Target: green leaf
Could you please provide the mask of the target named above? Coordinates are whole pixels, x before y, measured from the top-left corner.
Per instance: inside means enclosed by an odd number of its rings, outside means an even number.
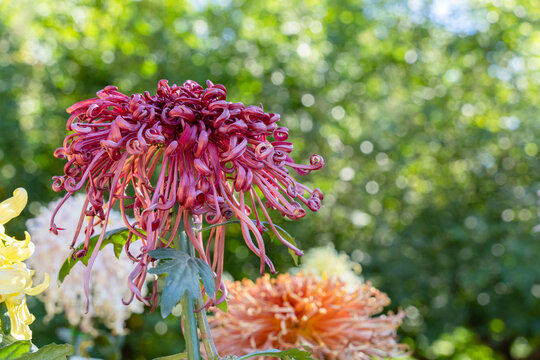
[[[19,360],[67,360],[67,356],[74,354],[74,349],[72,345],[66,344],[59,344],[51,343],[40,348],[37,352],[27,353],[16,359]]]
[[[275,349],[268,349],[270,350],[259,351],[249,354],[236,358],[238,360],[242,360],[254,357],[261,356],[269,356],[278,358],[282,359],[299,360],[313,360],[309,352],[297,349],[291,349],[283,351]]]
[[[119,258],[123,247],[127,241],[129,234],[129,229],[125,228],[114,229],[106,232],[100,247],[100,251],[105,246],[109,244],[113,244],[116,257]],[[62,283],[73,267],[80,261],[87,265],[93,251],[99,238],[99,234],[90,238],[88,251],[86,255],[80,258],[73,259],[71,255],[65,260],[59,272],[58,281]],[[82,243],[74,250],[77,251],[84,249],[84,243]]]
[[[185,352],[181,353],[175,354],[172,355],[155,358],[152,360],[175,360],[186,359],[187,357],[187,353]]]
[[[16,342],[21,341],[16,339],[11,335],[9,333],[8,335],[4,335],[0,334],[0,349],[1,349]]]
[[[200,294],[200,284],[199,277],[202,279],[206,292],[209,296],[213,296],[216,292],[213,273],[210,267],[200,259],[190,256],[184,252],[173,248],[160,248],[149,252],[149,255],[156,259],[161,260],[156,267],[147,271],[152,274],[167,274],[160,301],[162,318],[166,318],[170,314],[174,306],[181,300],[185,293],[196,302]]]
[[[211,225],[197,230],[194,229],[196,233],[198,233],[206,231],[219,226],[222,226],[230,224],[238,224],[242,223],[238,220],[231,220],[220,223]]]
[[[222,302],[216,306],[217,308],[226,313],[228,312],[228,310],[227,301],[224,301]],[[221,297],[222,296],[222,292],[221,289],[219,289],[216,296],[217,299]],[[208,296],[206,293],[203,299],[203,302],[205,302],[208,300]]]
[[[7,360],[12,360],[19,359],[22,355],[27,353],[31,350],[32,346],[31,342],[28,340],[22,340],[20,341],[16,341],[12,343],[4,345],[4,341],[0,346],[0,359]]]
[[[225,301],[221,302],[221,303],[217,305],[217,308],[226,313],[228,312],[228,308],[227,301]]]
[[[6,335],[10,334],[11,330],[11,321],[7,307],[7,306],[4,300],[0,305],[0,316],[1,330],[4,335]]]
[[[280,231],[280,235],[286,240],[292,244],[292,245],[297,246],[296,241],[295,243],[295,238],[292,236],[284,229],[280,226],[275,224],[274,225],[275,228]],[[288,251],[292,258],[295,264],[295,266],[298,266],[299,262],[298,263],[299,258],[296,254],[292,249],[288,249]],[[278,242],[279,240],[275,234],[271,231],[265,231],[262,235],[271,239],[271,240],[276,239]],[[268,222],[264,221],[260,222],[264,224],[269,224]]]
[[[295,246],[297,246],[296,242],[294,237],[292,236],[284,229],[281,226],[274,224],[275,228],[280,231],[280,235],[288,241]],[[203,232],[211,229],[215,227],[220,226],[231,224],[238,224],[242,223],[238,220],[231,220],[221,223],[211,225],[196,231],[196,233]],[[270,241],[276,239],[278,242],[277,236],[271,231],[265,231],[262,235],[265,240]],[[299,263],[299,258],[297,254],[291,249],[287,249],[292,258],[297,267]],[[268,225],[269,223],[265,221],[261,221],[262,224]],[[256,220],[252,220],[255,224],[256,224]]]

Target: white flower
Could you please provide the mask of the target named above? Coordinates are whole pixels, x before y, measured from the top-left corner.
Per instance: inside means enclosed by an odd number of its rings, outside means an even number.
[[[143,306],[141,302],[133,301],[127,306],[122,303],[122,299],[129,299],[130,293],[127,284],[129,275],[133,267],[133,263],[123,251],[119,260],[115,257],[112,244],[105,246],[100,252],[94,264],[90,281],[90,304],[89,311],[85,315],[86,299],[83,288],[85,267],[82,262],[78,262],[73,268],[62,284],[58,286],[58,274],[63,263],[72,253],[70,247],[80,215],[80,210],[84,205],[85,195],[76,195],[68,199],[57,215],[57,222],[66,228],[57,236],[49,232],[49,224],[52,213],[59,201],[56,201],[41,209],[40,215],[33,219],[28,220],[26,224],[35,244],[35,252],[32,258],[28,261],[35,270],[38,278],[45,273],[51,274],[51,285],[41,296],[47,312],[46,320],[50,320],[55,314],[65,311],[66,317],[71,325],[80,327],[85,332],[96,332],[92,322],[98,317],[113,333],[122,334],[126,333],[124,323],[130,316],[132,312],[139,313],[143,311]],[[124,227],[121,214],[113,210],[110,214],[107,230],[111,230]],[[84,240],[82,231],[77,241],[77,245]]]
[[[312,273],[320,277],[326,276],[333,277],[337,277],[342,281],[350,285],[355,286],[363,282],[362,278],[357,274],[361,268],[360,264],[352,261],[345,252],[338,253],[332,244],[329,245],[322,247],[313,248],[307,251],[305,255],[301,257],[301,266],[297,269],[292,269],[291,272],[295,273],[299,271],[303,271],[308,273]]]

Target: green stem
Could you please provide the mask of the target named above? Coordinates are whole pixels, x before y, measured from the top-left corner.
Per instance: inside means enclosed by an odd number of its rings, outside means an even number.
[[[184,330],[184,335],[186,346],[187,358],[190,360],[201,360],[199,340],[197,330],[197,321],[195,311],[195,305],[192,299],[186,294],[181,301]],[[186,240],[185,232],[180,234],[180,245],[183,251],[191,255],[194,255],[194,250],[192,244]]]
[[[201,360],[199,340],[197,330],[198,328],[201,332],[202,342],[207,356],[207,360],[221,360],[214,343],[211,335],[206,315],[206,310],[202,308],[203,304],[202,294],[200,295],[195,303],[186,294],[181,302],[182,308],[182,316],[184,320],[184,329],[186,344],[186,352],[189,360]],[[182,250],[191,256],[195,257],[195,250],[192,244],[187,238],[185,231],[179,232],[179,245]],[[210,229],[212,226],[204,229],[194,229],[195,232],[198,232]],[[195,313],[195,309],[201,309],[199,312]],[[213,226],[220,226],[224,224],[218,224]]]
[[[202,340],[207,356],[207,360],[217,360],[221,359],[218,353],[212,338],[207,319],[206,314],[206,310],[202,309],[197,315],[198,326],[201,332],[201,336]],[[200,308],[202,307],[202,298],[200,295],[197,303],[197,307]]]
[[[184,335],[186,346],[187,358],[190,360],[201,360],[199,341],[197,331],[197,323],[196,316],[194,312],[194,304],[191,298],[186,294],[181,301],[182,309],[182,315],[184,322]]]

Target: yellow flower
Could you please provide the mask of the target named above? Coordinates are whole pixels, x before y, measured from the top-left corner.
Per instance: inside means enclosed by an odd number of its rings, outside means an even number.
[[[26,205],[28,197],[26,191],[22,188],[17,188],[12,197],[0,203],[0,303],[5,302],[11,321],[11,335],[17,339],[31,339],[32,334],[29,325],[36,319],[29,311],[26,304],[26,295],[34,296],[42,292],[48,287],[50,279],[47,273],[42,284],[32,287],[32,277],[34,272],[26,267],[26,265],[23,261],[29,258],[34,252],[34,246],[31,242],[29,233],[25,232],[25,240],[21,241],[8,236],[5,232],[4,224],[20,214]]]

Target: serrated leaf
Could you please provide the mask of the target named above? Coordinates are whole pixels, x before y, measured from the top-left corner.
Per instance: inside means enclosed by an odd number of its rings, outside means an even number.
[[[152,360],[177,360],[186,359],[187,357],[187,353],[185,352],[181,353],[175,354],[172,355],[155,358]]]
[[[111,230],[106,232],[100,247],[100,251],[105,246],[109,244],[113,244],[116,257],[119,258],[123,247],[127,241],[129,234],[129,229],[125,228]],[[73,259],[71,255],[65,260],[58,274],[58,281],[62,283],[73,267],[80,261],[87,265],[93,251],[94,250],[100,235],[99,234],[90,238],[89,246],[87,254],[84,257]],[[82,250],[84,247],[84,243],[78,246],[75,250],[76,251]]]
[[[2,346],[0,349],[0,359],[7,360],[14,360],[19,359],[22,355],[27,353],[31,350],[32,346],[31,342],[28,340],[23,340],[19,341],[16,341],[7,345],[3,346],[3,342],[0,346]]]
[[[268,349],[270,350],[259,351],[249,354],[236,358],[238,360],[242,360],[254,357],[261,356],[269,356],[278,358],[282,359],[299,360],[313,360],[309,352],[297,349],[290,349],[282,351],[275,349]]]
[[[67,360],[67,356],[74,354],[74,349],[72,345],[66,344],[59,344],[51,343],[40,348],[37,352],[27,353],[16,359],[19,360],[45,360],[43,359],[52,360]]]
[[[167,317],[182,298],[187,293],[195,302],[201,293],[199,277],[201,278],[207,294],[213,297],[216,292],[213,273],[210,267],[200,259],[190,256],[184,252],[173,248],[159,248],[150,252],[149,255],[156,259],[161,260],[156,267],[147,271],[152,274],[167,274],[164,287],[161,296],[161,314],[163,318]]]

